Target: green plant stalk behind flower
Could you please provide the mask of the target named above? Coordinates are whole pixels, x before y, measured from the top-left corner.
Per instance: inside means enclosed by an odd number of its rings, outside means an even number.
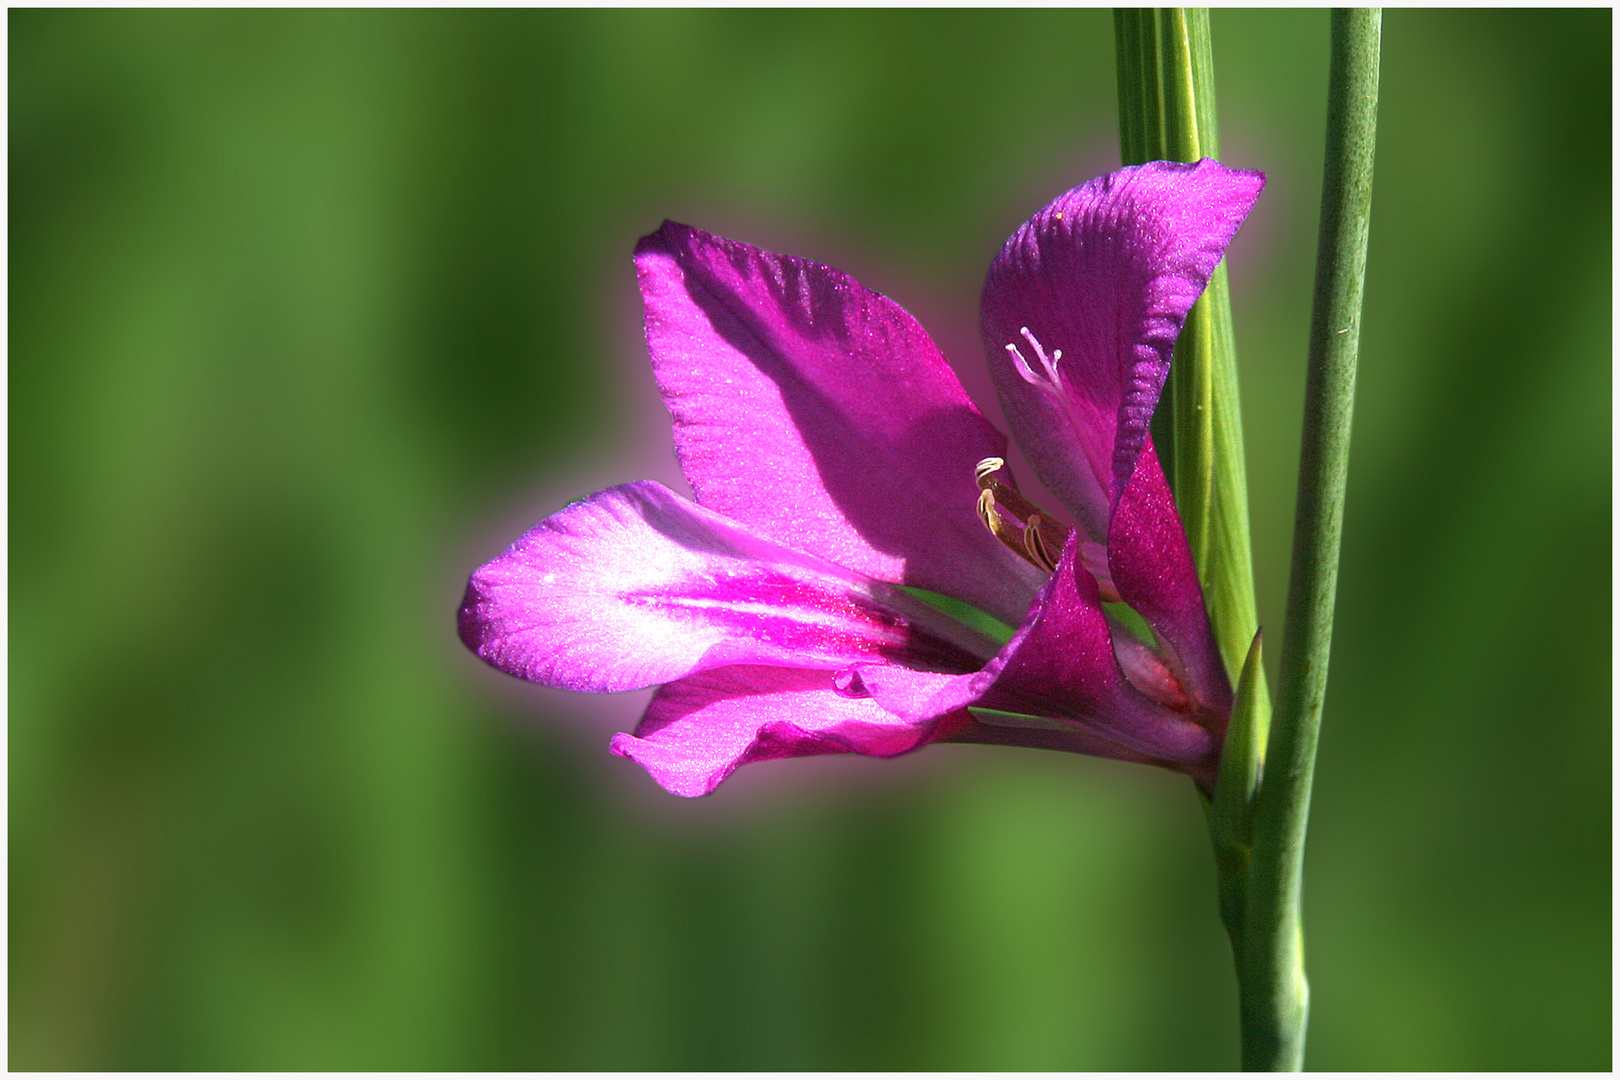
[[[1328,134],[1294,550],[1282,658],[1281,708],[1272,733],[1256,628],[1246,489],[1229,295],[1223,266],[1186,322],[1166,391],[1171,406],[1154,419],[1163,459],[1173,462],[1171,478],[1225,664],[1236,677],[1236,701],[1211,814],[1223,919],[1231,939],[1239,978],[1245,1070],[1302,1069],[1308,1008],[1300,908],[1304,840],[1330,641],[1365,259],[1376,109],[1380,18],[1376,9],[1333,12]],[[1204,9],[1118,9],[1115,16],[1122,157],[1128,163],[1218,156],[1208,12]]]
[[[1229,288],[1224,261],[1185,323],[1161,404],[1152,431],[1169,475],[1207,601],[1219,649],[1244,707],[1235,714],[1210,823],[1220,872],[1222,914],[1236,955],[1240,955],[1249,852],[1247,847],[1248,815],[1266,745],[1271,704],[1259,660],[1247,663],[1258,629],[1254,592],[1246,474]],[[1219,155],[1208,9],[1115,9],[1121,155],[1126,164],[1162,159],[1190,161]]]
[[[1190,315],[1178,344],[1170,379],[1153,428],[1206,593],[1219,646],[1230,676],[1236,681],[1257,628],[1244,454],[1229,287],[1224,262]],[[1220,158],[1207,9],[1115,9],[1121,156],[1126,165],[1153,160],[1195,161],[1203,157]],[[1261,719],[1269,713],[1264,685],[1258,689]]]

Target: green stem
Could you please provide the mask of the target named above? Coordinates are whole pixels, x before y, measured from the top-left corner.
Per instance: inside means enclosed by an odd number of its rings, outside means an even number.
[[[1212,625],[1229,674],[1235,683],[1258,625],[1254,594],[1246,474],[1230,295],[1224,262],[1217,267],[1203,296],[1188,315],[1151,432],[1172,488],[1209,606]],[[1115,9],[1118,97],[1122,160],[1127,166],[1153,160],[1191,161],[1220,155],[1208,9]],[[1263,682],[1258,685],[1258,717],[1269,716],[1269,699]]]
[[[1366,254],[1375,138],[1381,15],[1377,8],[1333,10],[1327,144],[1292,564],[1282,649],[1278,706],[1252,822],[1253,855],[1240,968],[1245,1070],[1296,1070],[1303,1067],[1308,1002],[1300,904],[1304,846],[1317,742],[1326,683],[1346,478]]]
[[[1259,662],[1246,475],[1230,295],[1223,261],[1185,323],[1151,433],[1174,492],[1223,660],[1238,689],[1214,800],[1207,808],[1216,861],[1222,917],[1232,943],[1234,962],[1241,968],[1251,852],[1249,833],[1253,798],[1266,748],[1270,709],[1269,693]],[[1127,165],[1162,159],[1189,161],[1219,155],[1210,25],[1207,9],[1115,9],[1122,158]]]

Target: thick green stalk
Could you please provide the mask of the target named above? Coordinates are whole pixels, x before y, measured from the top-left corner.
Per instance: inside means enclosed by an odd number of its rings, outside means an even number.
[[[1282,648],[1278,705],[1252,821],[1253,854],[1240,969],[1245,1070],[1296,1070],[1303,1067],[1308,1002],[1300,905],[1304,846],[1314,764],[1327,675],[1347,468],[1365,266],[1375,140],[1381,17],[1378,9],[1333,10],[1327,142],[1292,563]]]
[[[1223,917],[1236,961],[1240,966],[1250,863],[1249,824],[1253,797],[1266,747],[1271,703],[1258,655],[1245,465],[1230,298],[1223,261],[1185,323],[1159,409],[1153,419],[1153,436],[1174,491],[1225,666],[1239,689],[1215,796],[1209,812]],[[1115,9],[1122,158],[1126,165],[1164,159],[1190,161],[1219,155],[1209,19],[1207,9]]]
[[[1224,261],[1216,270],[1205,293],[1188,317],[1151,431],[1176,498],[1206,597],[1221,653],[1235,683],[1258,625],[1255,610],[1246,476],[1230,298]],[[1115,9],[1118,92],[1122,160],[1128,165],[1154,160],[1190,161],[1220,156],[1208,9]],[[1269,700],[1263,683],[1258,686],[1258,717],[1269,716]]]

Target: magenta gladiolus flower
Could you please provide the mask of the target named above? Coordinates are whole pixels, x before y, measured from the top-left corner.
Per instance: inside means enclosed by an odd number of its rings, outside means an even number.
[[[1264,176],[1204,160],[1192,165],[1158,162],[1109,174],[1062,195],[1018,229],[992,263],[982,300],[982,331],[1009,426],[1070,522],[1023,499],[1003,464],[1007,439],[981,415],[925,331],[899,306],[834,269],[667,223],[635,251],[653,370],[673,420],[676,453],[694,499],[647,481],[603,490],[546,518],[472,576],[459,618],[463,642],[497,669],[549,686],[594,693],[660,686],[637,730],[611,743],[676,795],[705,795],[744,762],[849,751],[888,758],[942,740],[1046,747],[1169,766],[1211,788],[1232,699],[1183,530],[1147,430],[1184,319],[1263,186]],[[918,594],[950,596],[1016,627],[1009,638],[989,636]],[[1115,604],[1129,606],[1151,630],[1151,641],[1133,632]]]

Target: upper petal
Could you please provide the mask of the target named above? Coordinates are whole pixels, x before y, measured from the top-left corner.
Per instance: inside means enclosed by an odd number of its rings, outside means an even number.
[[[1015,623],[1040,584],[1040,574],[994,541],[977,519],[973,467],[981,458],[1004,455],[1007,440],[980,414],[927,334],[902,308],[835,269],[806,260],[770,253],[669,221],[637,247],[636,262],[645,305],[646,333],[654,371],[673,420],[676,454],[698,501],[784,543],[877,578],[946,593]]]
[[[981,304],[981,323],[992,373],[1012,431],[1045,485],[1078,517],[1094,540],[1106,536],[1108,518],[1134,468],[1171,361],[1173,347],[1186,316],[1263,187],[1265,176],[1205,159],[1193,164],[1154,162],[1108,174],[1063,194],[1014,232],[992,264]]]
[[[868,700],[853,699],[835,692],[831,671],[735,666],[698,673],[658,689],[634,735],[620,734],[613,739],[612,752],[639,762],[665,790],[687,797],[707,795],[737,767],[747,762],[833,753],[856,753],[887,758],[904,753],[971,723],[965,714],[909,723]]]
[[[619,691],[667,682],[696,671],[734,663],[833,668],[859,660],[897,659],[926,668],[969,671],[995,652],[995,644],[897,589],[769,540],[650,481],[602,491],[540,522],[494,560],[473,573],[460,616],[461,637],[486,663],[528,680],[575,691]]]

